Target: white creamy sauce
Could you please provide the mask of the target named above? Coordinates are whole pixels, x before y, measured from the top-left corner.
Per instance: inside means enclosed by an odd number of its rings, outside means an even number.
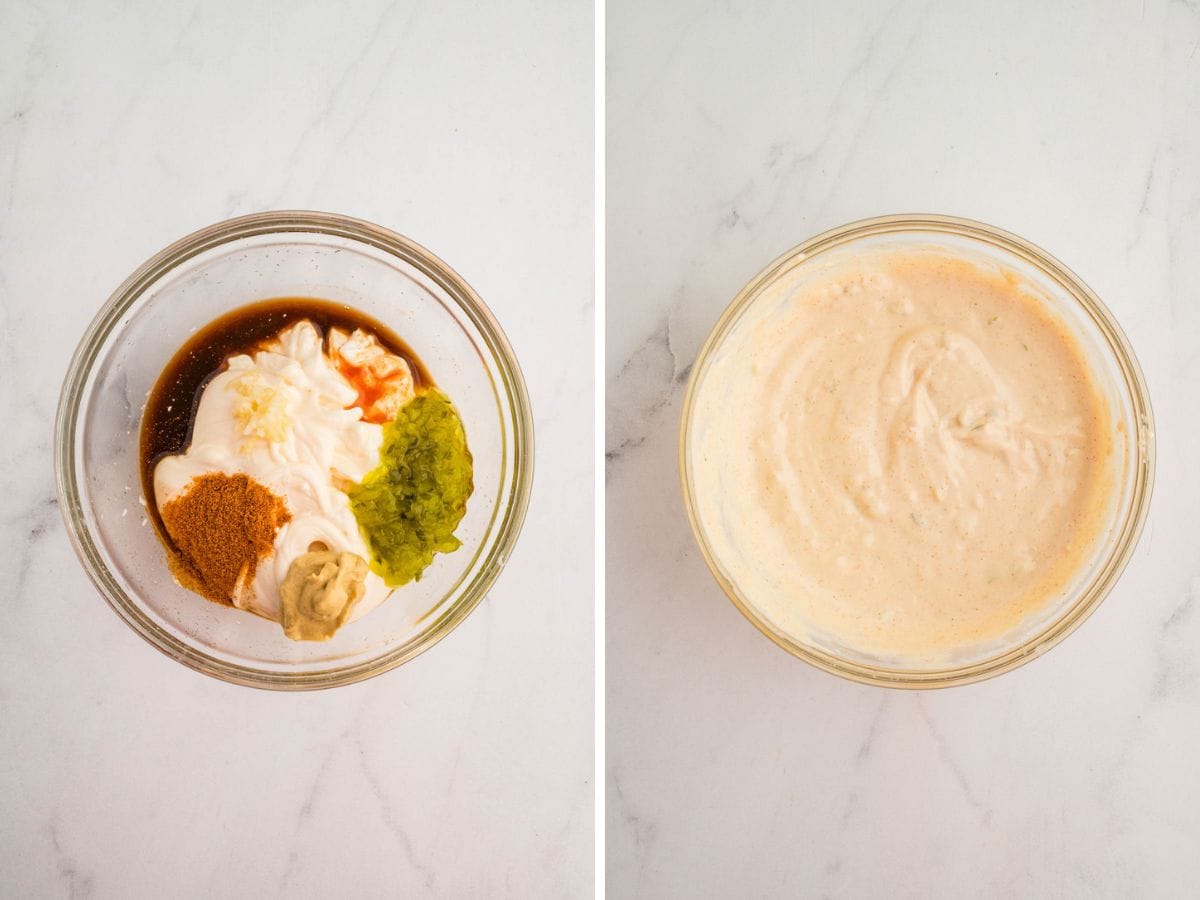
[[[371,558],[346,494],[336,486],[339,480],[357,482],[378,465],[383,426],[362,421],[362,410],[351,406],[359,395],[323,352],[321,335],[307,319],[285,329],[264,351],[229,358],[227,368],[206,384],[197,409],[190,446],[185,453],[164,458],[154,469],[155,500],[160,511],[197,476],[212,472],[245,473],[284,499],[292,518],[276,534],[273,555],[259,562],[251,591],[236,604],[269,619],[280,620],[279,588],[292,562],[314,543]],[[388,597],[391,589],[372,571],[366,577],[365,594],[350,613],[351,622],[374,609]],[[259,413],[249,427],[241,414],[251,400]],[[264,421],[270,434],[261,434]]]
[[[933,251],[878,253],[806,279],[787,275],[751,305],[714,355],[694,396],[690,452],[697,515],[715,560],[749,604],[783,630],[884,659],[936,659],[963,647],[999,638],[1063,592],[1098,535],[1113,487],[1111,417],[1076,339],[1014,275]]]

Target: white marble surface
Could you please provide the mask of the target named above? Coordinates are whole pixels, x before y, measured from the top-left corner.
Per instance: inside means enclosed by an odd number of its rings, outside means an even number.
[[[307,896],[590,897],[593,877],[593,476],[588,441],[592,432],[593,215],[592,11],[586,3],[76,3],[11,1],[0,4],[0,515],[4,623],[0,667],[0,890],[3,897]],[[536,416],[538,452],[534,494],[521,542],[487,601],[448,638],[418,660],[365,684],[317,694],[281,695],[224,685],[170,662],[126,628],[91,587],[70,548],[55,504],[51,456],[52,422],[59,385],[76,340],[109,292],[148,255],[191,230],[235,214],[299,206],[366,217],[414,237],[454,265],[492,306],[523,362]]]
[[[656,4],[611,0],[608,7],[607,524],[607,880],[613,897],[1195,897],[1200,843],[1200,556],[1195,537],[1200,498],[1200,352],[1200,10],[1194,2],[1018,3],[977,2]],[[741,285],[777,254],[829,226],[890,212],[942,212],[977,218],[1017,232],[1059,255],[1104,298],[1126,330],[1145,368],[1157,416],[1159,469],[1153,507],[1139,549],[1115,591],[1083,627],[1042,659],[990,682],[943,692],[899,693],[853,685],[813,669],[781,652],[744,620],[711,580],[688,532],[676,482],[676,437],[684,379],[707,330]]]

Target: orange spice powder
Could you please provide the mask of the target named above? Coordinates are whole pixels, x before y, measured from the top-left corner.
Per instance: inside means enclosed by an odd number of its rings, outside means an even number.
[[[162,521],[177,550],[182,570],[175,570],[185,586],[214,601],[230,604],[234,595],[252,582],[259,560],[272,551],[276,531],[292,517],[284,501],[258,482],[244,474],[209,473],[193,479],[181,494],[170,501],[162,508]]]

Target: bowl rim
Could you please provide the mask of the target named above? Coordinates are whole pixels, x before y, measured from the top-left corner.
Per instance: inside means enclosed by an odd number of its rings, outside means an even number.
[[[933,689],[975,683],[1012,670],[1056,646],[1094,611],[1113,588],[1136,548],[1149,508],[1155,473],[1154,419],[1148,389],[1132,346],[1107,307],[1077,275],[1047,252],[1019,236],[975,220],[940,214],[894,214],[859,220],[824,231],[785,252],[754,276],[724,309],[697,354],[683,402],[678,443],[678,465],[684,504],[692,533],[709,570],[730,601],[761,632],[789,653],[824,671],[862,684],[905,689]],[[1031,264],[1065,289],[1099,331],[1119,368],[1137,427],[1130,475],[1133,487],[1104,563],[1065,611],[1025,641],[982,660],[964,665],[922,670],[906,670],[860,663],[805,644],[774,626],[747,604],[717,565],[698,518],[689,462],[689,437],[692,411],[698,384],[716,348],[721,344],[741,312],[779,275],[806,260],[859,239],[900,232],[967,237],[990,245]]]
[[[109,297],[86,328],[74,352],[62,384],[56,416],[54,461],[58,502],[72,546],[91,582],[121,619],[158,651],[198,672],[233,684],[273,690],[317,690],[354,683],[387,672],[423,653],[451,632],[482,600],[505,565],[523,525],[531,494],[534,457],[533,419],[525,379],[507,337],[483,300],[455,270],[417,242],[374,223],[340,214],[306,210],[272,210],[236,217],[199,229],[168,245],[139,266]],[[129,599],[103,561],[83,515],[76,462],[77,418],[84,392],[100,350],[121,318],[149,287],[179,265],[209,250],[244,238],[287,233],[308,233],[354,240],[395,256],[419,270],[448,295],[479,331],[500,374],[496,389],[506,397],[510,410],[501,416],[506,430],[511,429],[513,472],[503,485],[510,493],[488,554],[464,588],[461,578],[452,590],[459,595],[423,635],[372,659],[302,672],[275,671],[232,663],[203,652],[163,630]]]

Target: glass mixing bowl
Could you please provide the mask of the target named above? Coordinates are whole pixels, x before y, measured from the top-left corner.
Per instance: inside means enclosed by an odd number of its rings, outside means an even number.
[[[161,652],[199,671],[238,684],[277,689],[315,689],[351,683],[394,668],[434,645],[473,610],[503,568],[521,527],[529,499],[533,457],[532,421],[525,384],[512,350],[492,314],[465,281],[437,257],[406,238],[368,222],[325,213],[282,210],[236,218],[191,234],[149,259],[116,290],[87,329],[67,372],[57,415],[55,461],[59,501],[73,545],[92,582],[122,619]],[[145,399],[162,370],[190,334],[222,314],[256,300],[287,296],[315,297],[347,304],[386,324],[412,347],[460,412],[474,459],[475,489],[457,533],[463,544],[455,553],[439,554],[420,580],[400,588],[384,604],[323,643],[289,641],[277,623],[207,601],[178,585],[169,572],[165,552],[143,510],[139,470],[139,431]]]
[[[836,228],[805,242],[771,264],[743,288],[718,321],[698,355],[684,403],[680,440],[680,471],[686,508],[695,537],[713,575],[734,604],[758,629],[787,651],[826,671],[863,683],[902,688],[935,688],[977,681],[1012,669],[1046,651],[1077,627],[1109,593],[1133,552],[1149,506],[1154,467],[1152,412],[1146,386],[1130,344],[1106,308],[1082,281],[1054,258],[1021,238],[978,222],[938,215],[898,215],[865,220]],[[779,280],[802,278],[871,251],[929,248],[1015,271],[1077,338],[1114,416],[1115,490],[1102,532],[1069,586],[1001,639],[959,649],[945,662],[913,664],[878,658],[839,643],[834,637],[794,633],[756,606],[727,574],[722,560],[715,554],[698,509],[692,459],[693,410],[700,391],[721,389],[719,384],[705,385],[710,361],[745,312]]]

